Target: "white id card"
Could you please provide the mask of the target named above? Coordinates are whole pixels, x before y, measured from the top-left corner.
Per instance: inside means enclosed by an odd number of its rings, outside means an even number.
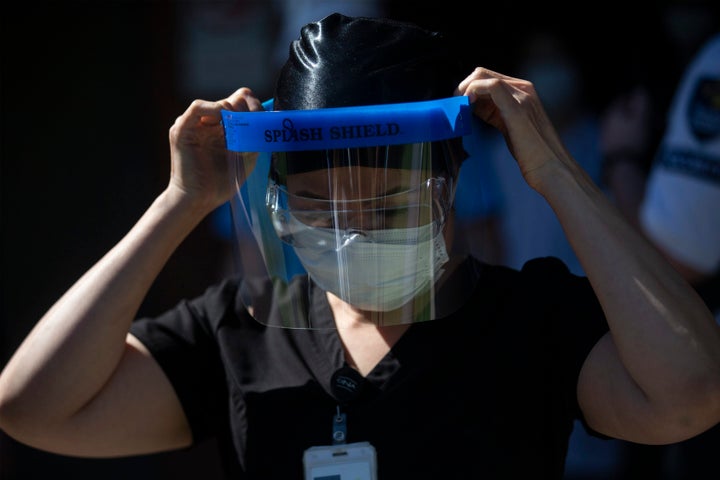
[[[368,442],[357,442],[357,443],[310,447],[304,452],[303,461],[305,472],[305,480],[377,480],[377,469],[375,448]]]

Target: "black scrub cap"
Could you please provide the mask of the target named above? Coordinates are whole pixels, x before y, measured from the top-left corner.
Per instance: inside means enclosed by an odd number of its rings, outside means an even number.
[[[290,44],[289,58],[281,70],[276,86],[274,108],[278,110],[297,109],[309,109],[418,101],[449,97],[462,78],[459,61],[455,60],[454,51],[445,35],[427,30],[414,24],[383,18],[349,17],[336,13],[302,27],[300,37]]]

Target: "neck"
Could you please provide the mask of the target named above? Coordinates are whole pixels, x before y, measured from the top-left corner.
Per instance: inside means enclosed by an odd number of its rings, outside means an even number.
[[[408,328],[411,324],[381,325],[372,319],[378,314],[356,309],[328,291],[327,296],[336,324],[339,336],[343,344],[346,362],[364,376],[368,374],[381,359],[387,354]]]

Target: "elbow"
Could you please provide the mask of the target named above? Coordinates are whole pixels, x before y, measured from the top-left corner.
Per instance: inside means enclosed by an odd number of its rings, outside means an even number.
[[[60,453],[63,451],[54,449],[56,444],[50,441],[57,441],[53,434],[56,428],[56,424],[52,423],[42,416],[34,413],[24,406],[24,402],[20,401],[9,401],[4,397],[0,402],[0,431],[4,432],[7,436],[18,442],[28,446],[42,450]]]
[[[716,371],[701,382],[700,386],[696,388],[697,402],[694,408],[698,411],[698,416],[701,420],[709,428],[720,423],[720,372]]]
[[[683,441],[698,435],[719,424],[720,424],[720,375],[714,375],[710,378],[706,377],[689,382],[685,390],[677,392],[682,396],[672,405],[666,404],[665,408],[668,425],[675,426],[670,429],[672,433],[669,443]]]
[[[16,440],[20,440],[23,421],[22,422],[23,413],[22,402],[9,394],[0,377],[0,429],[8,435]]]
[[[23,407],[23,401],[16,396],[10,394],[6,385],[2,381],[0,377],[0,429],[11,437],[22,442],[23,425],[28,423],[23,419],[28,416]]]
[[[20,442],[28,444],[32,444],[32,438],[42,434],[48,430],[50,423],[37,412],[32,409],[35,403],[21,394],[13,391],[3,377],[0,375],[0,429],[9,436]]]

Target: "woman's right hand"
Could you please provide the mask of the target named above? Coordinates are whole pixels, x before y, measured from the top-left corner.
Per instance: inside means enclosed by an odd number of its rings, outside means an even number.
[[[213,102],[202,100],[195,100],[182,115],[178,117],[170,129],[169,136],[171,155],[171,174],[168,189],[190,203],[193,207],[208,213],[229,200],[235,192],[234,171],[235,164],[228,159],[221,117],[221,110],[244,111],[263,111],[260,101],[249,88],[244,87],[239,89],[227,98]],[[244,161],[254,161],[257,155],[246,155]],[[250,171],[253,165],[245,165],[245,171]]]

